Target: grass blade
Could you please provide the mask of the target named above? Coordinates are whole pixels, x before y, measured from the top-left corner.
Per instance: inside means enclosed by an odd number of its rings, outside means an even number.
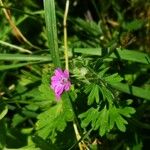
[[[14,69],[22,67],[28,65],[35,64],[42,63],[44,62],[38,61],[36,62],[32,62],[20,63],[16,64],[4,65],[0,65],[0,71],[3,70]]]
[[[132,95],[135,96],[148,100],[150,100],[150,91],[147,89],[142,88],[126,84],[122,83],[110,83],[112,87],[116,88],[118,90]]]
[[[52,59],[53,63],[54,63],[55,67],[60,67],[60,61],[58,47],[57,31],[56,20],[55,5],[55,4],[54,0],[44,0],[44,4],[45,16],[46,26],[47,32],[48,42],[49,46]]]
[[[51,57],[49,56],[43,56],[33,55],[35,56],[31,55],[19,54],[0,54],[0,60],[4,60],[5,62],[5,60],[10,61],[51,61]]]
[[[18,50],[19,52],[32,54],[33,53],[29,50],[23,48],[16,45],[11,44],[0,40],[0,44],[1,44],[5,46],[10,47],[10,48]]]
[[[133,50],[122,49],[122,50],[120,49],[118,49],[108,57],[113,58],[115,58],[125,60],[136,62],[145,64],[149,64],[150,60],[150,58],[148,54]],[[100,48],[76,48],[72,51],[75,53],[79,53],[89,55],[98,56],[102,56],[102,49]]]

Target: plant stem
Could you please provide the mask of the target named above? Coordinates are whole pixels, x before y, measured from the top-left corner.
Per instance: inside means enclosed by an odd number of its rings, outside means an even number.
[[[63,23],[64,27],[64,49],[65,63],[65,69],[69,71],[69,64],[68,53],[67,38],[67,19],[69,8],[69,0],[67,0],[66,3],[64,17]],[[75,120],[74,118],[73,125],[73,126],[75,133],[77,141],[79,141],[81,138],[80,134],[78,130],[77,125],[75,121]],[[79,145],[79,149],[82,150],[83,150],[83,146],[81,145],[85,145],[83,141],[81,141],[77,144]],[[71,103],[70,105],[72,105]]]
[[[69,0],[67,0],[66,3],[66,5],[65,10],[63,23],[64,27],[64,49],[65,63],[65,69],[68,70],[69,70],[68,59],[68,52],[67,39],[67,22],[66,24],[67,20],[67,17],[69,9]]]

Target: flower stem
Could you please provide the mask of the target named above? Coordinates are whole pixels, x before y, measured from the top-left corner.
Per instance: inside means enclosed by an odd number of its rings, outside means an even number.
[[[68,54],[67,38],[67,19],[69,8],[69,0],[67,0],[66,3],[64,17],[63,23],[64,27],[64,49],[65,63],[65,69],[69,71],[69,67]],[[81,137],[78,130],[77,125],[75,121],[75,120],[74,118],[73,125],[73,126],[75,133],[77,141],[78,141],[82,138]],[[81,141],[78,145],[79,145],[79,149],[82,150],[83,150],[82,144],[85,142]],[[72,103],[70,103],[70,104],[72,108]]]
[[[66,23],[67,21],[67,17],[69,9],[69,0],[67,0],[66,3],[66,5],[65,10],[63,23],[64,27],[64,48],[65,62],[65,69],[68,70],[69,70],[69,66],[68,63],[69,65],[68,60],[68,52],[67,39],[67,23]]]

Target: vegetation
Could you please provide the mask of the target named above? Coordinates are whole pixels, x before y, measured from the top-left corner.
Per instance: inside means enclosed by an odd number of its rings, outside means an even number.
[[[69,0],[47,0],[43,1],[27,0],[0,0],[0,25],[1,29],[0,40],[0,150],[7,150],[11,149],[24,150],[91,150],[125,150],[140,150],[149,148],[150,132],[150,33],[150,2],[146,0],[70,0],[70,4],[68,5]],[[51,87],[51,78],[58,67],[63,70],[67,69],[70,74],[71,87],[69,91],[64,91],[59,101],[55,96],[55,92]],[[67,6],[69,6],[69,11],[67,16]]]

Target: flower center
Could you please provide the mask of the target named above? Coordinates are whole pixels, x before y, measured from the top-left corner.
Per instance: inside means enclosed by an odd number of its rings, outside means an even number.
[[[61,84],[65,84],[69,81],[67,80],[69,79],[65,78],[62,77],[60,81]]]

